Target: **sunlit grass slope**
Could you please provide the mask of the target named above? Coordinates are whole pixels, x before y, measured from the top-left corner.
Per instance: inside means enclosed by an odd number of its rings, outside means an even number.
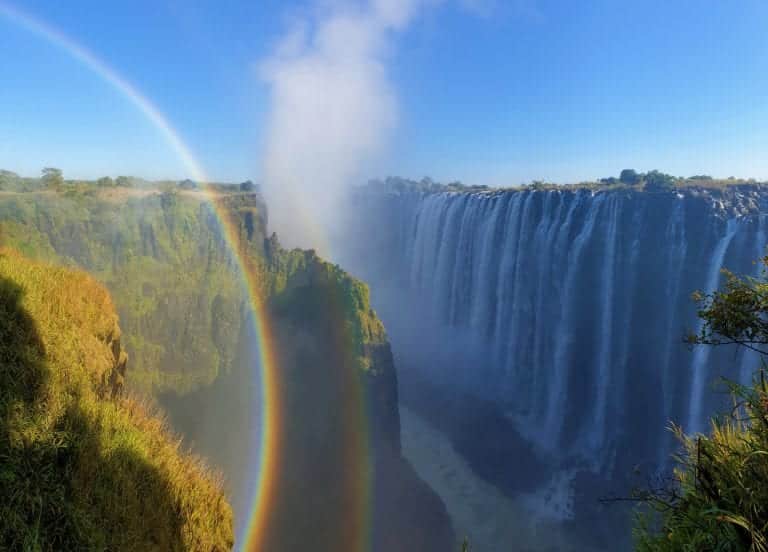
[[[232,515],[218,480],[199,461],[180,450],[179,440],[169,433],[161,420],[148,414],[142,405],[122,394],[126,360],[121,344],[117,316],[107,290],[83,272],[30,261],[12,250],[0,249],[0,550],[225,550],[233,545]]]

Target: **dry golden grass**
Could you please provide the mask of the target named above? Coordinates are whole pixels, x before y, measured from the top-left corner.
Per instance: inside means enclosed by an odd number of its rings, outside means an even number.
[[[199,460],[181,449],[179,438],[173,435],[160,417],[153,415],[143,403],[121,393],[126,357],[120,345],[120,331],[110,296],[102,286],[85,273],[29,261],[12,250],[0,250],[0,549],[34,550],[108,549],[113,550],[226,550],[233,545],[232,514],[222,490],[221,480]]]

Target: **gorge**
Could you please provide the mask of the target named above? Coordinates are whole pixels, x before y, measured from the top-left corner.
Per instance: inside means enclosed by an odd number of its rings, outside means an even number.
[[[108,288],[115,302],[127,355],[126,390],[160,405],[186,444],[224,474],[224,491],[233,507],[236,548],[247,534],[259,462],[254,459],[265,392],[258,377],[264,347],[274,347],[282,407],[279,471],[270,475],[279,491],[271,500],[261,548],[280,550],[456,550],[466,535],[475,550],[494,550],[514,541],[523,551],[630,549],[632,511],[621,504],[602,505],[601,499],[627,496],[634,487],[669,475],[677,445],[665,426],[673,420],[689,433],[707,430],[707,419],[728,406],[728,396],[712,385],[720,375],[747,383],[759,364],[758,356],[727,348],[687,348],[682,338],[703,328],[692,292],[711,293],[721,285],[721,268],[756,276],[765,243],[768,195],[761,184],[677,186],[660,192],[626,186],[568,186],[509,189],[457,188],[392,179],[351,190],[339,239],[333,244],[340,266],[328,263],[311,250],[286,250],[268,229],[268,207],[258,192],[222,185],[202,191],[190,182],[99,186],[91,182],[67,183],[59,190],[46,189],[39,181],[0,173],[0,242],[30,258],[85,269]],[[270,320],[270,344],[256,331],[247,297],[238,279],[240,269],[256,275]],[[225,215],[230,225],[225,236],[219,222]]]

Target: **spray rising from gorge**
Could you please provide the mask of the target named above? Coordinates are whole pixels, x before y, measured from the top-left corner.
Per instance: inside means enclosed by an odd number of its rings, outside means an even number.
[[[408,26],[419,6],[419,1],[401,0],[395,2],[375,1],[360,7],[334,5],[324,10],[320,9],[296,22],[269,58],[262,61],[259,72],[271,91],[271,106],[263,162],[265,191],[270,207],[271,224],[285,242],[291,245],[313,246],[324,252],[328,244],[324,242],[330,224],[338,212],[338,203],[346,189],[361,176],[363,169],[380,157],[397,122],[397,101],[385,67],[392,34]]]

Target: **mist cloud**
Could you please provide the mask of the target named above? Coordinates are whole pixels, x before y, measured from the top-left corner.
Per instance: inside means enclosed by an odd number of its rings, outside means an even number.
[[[271,107],[263,163],[265,190],[270,209],[270,224],[287,244],[324,248],[323,237],[336,212],[338,201],[345,187],[362,179],[364,170],[382,155],[398,121],[397,98],[386,67],[395,34],[407,28],[421,10],[433,2],[429,0],[371,0],[361,4],[335,4],[295,23],[271,55],[260,64],[260,75],[271,88]]]

